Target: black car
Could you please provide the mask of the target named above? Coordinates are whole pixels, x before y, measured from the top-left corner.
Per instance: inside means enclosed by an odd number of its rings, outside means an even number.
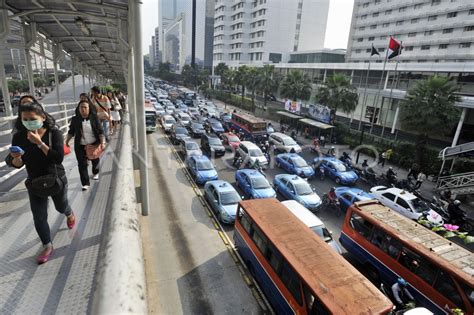
[[[178,124],[174,124],[171,130],[170,137],[171,142],[176,145],[177,144],[178,144],[185,138],[189,138],[189,134],[186,128],[186,127],[183,126]]]
[[[202,151],[212,156],[212,155],[216,157],[223,156],[225,153],[225,148],[222,143],[220,139],[215,135],[202,134],[201,139],[201,147]]]
[[[187,128],[188,128],[190,134],[193,138],[197,138],[201,137],[201,135],[205,133],[205,130],[203,124],[196,122],[191,122],[193,123],[189,124]]]

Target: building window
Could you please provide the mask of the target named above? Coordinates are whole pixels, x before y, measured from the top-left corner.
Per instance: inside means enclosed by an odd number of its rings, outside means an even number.
[[[474,9],[470,9],[468,15],[474,15]]]
[[[412,32],[414,33],[410,33],[409,32],[408,37],[416,37],[416,32]]]
[[[372,41],[376,38],[374,37],[370,37],[369,36],[368,41]]]
[[[355,52],[357,54],[361,53],[361,49],[356,49]]]
[[[468,48],[472,45],[471,44],[470,42],[464,42],[466,43],[461,43],[459,44],[459,48]]]
[[[426,31],[424,32],[424,36],[429,36],[433,35],[434,31],[432,30],[428,30],[430,31]]]
[[[428,21],[433,21],[437,20],[437,15],[433,15],[428,17]]]
[[[377,25],[372,25],[371,24],[370,29],[376,29],[377,27]]]
[[[392,12],[391,8],[390,10],[386,10],[384,14],[386,15],[390,15]]]
[[[418,23],[418,18],[413,19],[411,20],[411,24],[415,24]]]
[[[414,7],[414,9],[421,9],[423,6],[423,4],[416,4]]]
[[[464,27],[464,31],[473,31],[474,29],[474,25],[470,25],[472,26],[468,26]]]
[[[441,0],[432,0],[431,3],[432,6],[439,5],[441,2]]]
[[[457,12],[451,12],[447,14],[447,18],[452,18],[457,16]]]
[[[430,49],[430,45],[422,45],[421,48],[421,50],[429,50]]]
[[[413,51],[413,46],[408,46],[404,47],[404,50],[407,51]]]
[[[365,29],[365,27],[363,26],[361,27],[359,27],[359,31],[364,31]]]
[[[374,17],[378,17],[379,16],[379,12],[376,12],[371,15]]]
[[[404,6],[399,8],[399,12],[405,12],[407,8],[408,7]]]
[[[363,38],[358,38],[357,40],[358,42],[362,42],[363,40]]]
[[[449,29],[443,29],[442,33],[444,34],[448,34],[453,32],[453,29],[451,28],[447,28]]]
[[[365,2],[364,4],[363,2],[363,8],[367,8],[369,6],[369,2]]]
[[[390,23],[385,23],[381,26],[384,28],[388,28],[390,25]]]
[[[375,0],[374,4],[377,5],[381,3],[381,0]]]
[[[396,25],[403,25],[403,22],[405,21],[398,21],[397,20]]]
[[[371,53],[371,48],[367,49],[366,50],[367,53]]]
[[[448,48],[448,44],[440,44],[439,47],[439,49],[447,49]]]
[[[367,17],[367,15],[362,15],[361,18],[361,20],[365,20]]]
[[[382,35],[381,37],[380,35],[380,40],[386,40],[387,38],[387,36],[386,35]]]
[[[384,52],[385,50],[385,48],[381,47],[383,48],[378,48],[379,53],[380,52]]]

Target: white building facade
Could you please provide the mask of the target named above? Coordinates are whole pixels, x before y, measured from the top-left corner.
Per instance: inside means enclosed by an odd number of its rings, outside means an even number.
[[[324,45],[327,18],[329,7],[329,0],[258,0],[252,1],[216,0],[214,16],[214,40],[213,65],[223,62],[232,67],[237,67],[242,64],[255,65],[282,61],[283,55],[290,52],[322,49]]]
[[[378,62],[382,62],[385,56],[390,36],[402,42],[404,48],[400,57],[400,62],[474,62],[474,0],[355,0],[351,27],[346,58],[346,62],[367,62],[370,57],[370,52],[372,44],[379,50],[381,57],[371,57]]]

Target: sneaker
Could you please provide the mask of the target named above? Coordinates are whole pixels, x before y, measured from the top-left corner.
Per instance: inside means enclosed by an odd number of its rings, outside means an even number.
[[[45,246],[41,252],[37,257],[36,259],[38,264],[42,264],[46,263],[49,259],[53,252],[53,248],[51,244],[49,244]]]
[[[94,174],[92,178],[94,180],[99,180],[99,174]]]
[[[89,189],[89,185],[86,185],[82,186],[82,191],[85,191]]]
[[[68,216],[67,217],[67,225],[68,229],[73,229],[75,225],[76,221],[76,220],[75,216],[73,212],[70,212],[72,213]]]

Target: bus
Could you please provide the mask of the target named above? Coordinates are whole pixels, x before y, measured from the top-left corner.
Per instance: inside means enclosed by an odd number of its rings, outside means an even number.
[[[260,118],[243,113],[236,113],[234,112],[230,121],[228,124],[228,129],[234,130],[234,133],[243,133],[246,140],[257,141],[257,142],[263,140],[267,135],[267,122]]]
[[[146,101],[145,104],[145,116],[146,132],[149,133],[154,132],[156,129],[156,123],[157,115],[156,111],[154,107],[150,102]]]
[[[243,201],[239,203],[234,235],[235,246],[258,284],[277,314],[388,314],[392,309],[392,302],[340,255],[333,250],[282,204],[278,200],[274,199],[258,199]]]
[[[389,208],[382,205],[375,200],[357,202],[348,208],[341,232],[340,243],[354,258],[360,262],[373,280],[390,286],[396,282],[399,277],[404,278],[409,284],[409,289],[419,306],[425,307],[435,314],[451,314],[453,309],[461,309],[466,314],[473,314],[474,292],[474,256],[471,252]]]

